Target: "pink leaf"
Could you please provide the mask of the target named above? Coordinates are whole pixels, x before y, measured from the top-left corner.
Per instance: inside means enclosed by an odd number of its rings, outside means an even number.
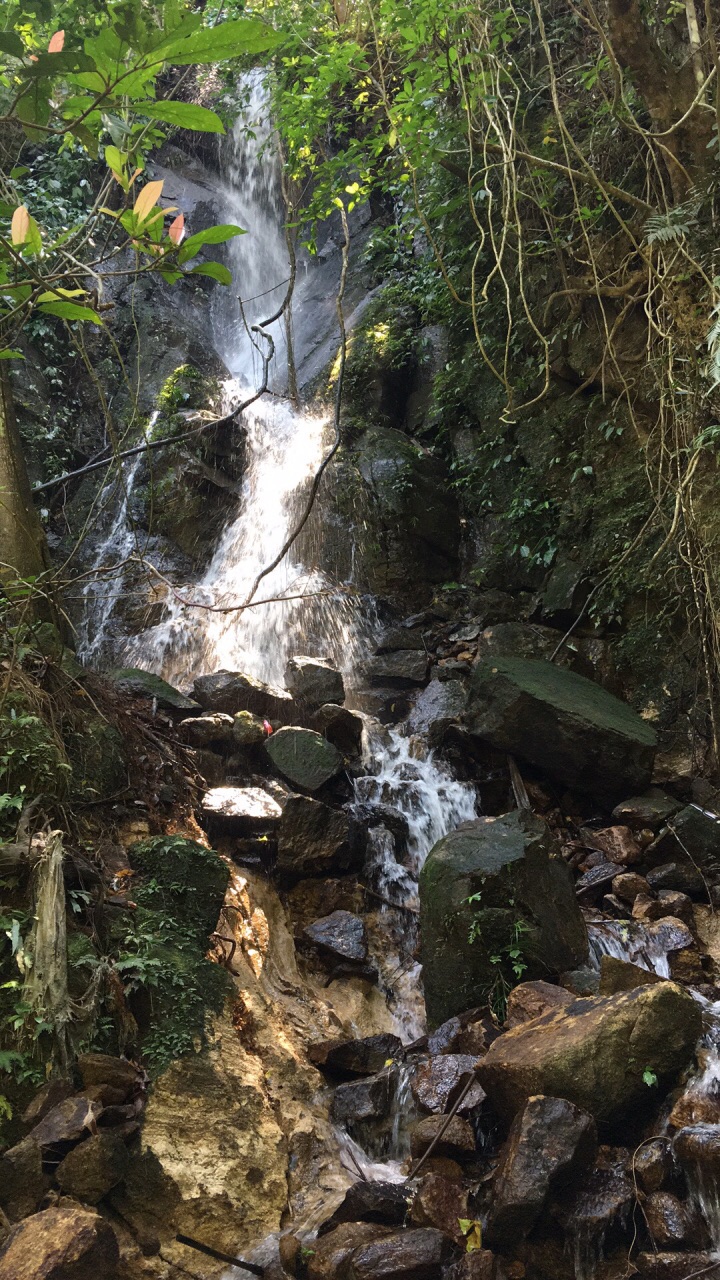
[[[58,30],[51,38],[48,47],[48,52],[53,53],[62,51],[64,46],[65,34],[64,30]]]
[[[171,241],[176,246],[180,244],[184,235],[184,216],[181,212],[174,220],[169,227],[168,234]]]
[[[263,727],[265,732],[267,736],[271,735],[273,731],[272,726],[268,720],[264,718],[263,723]]]

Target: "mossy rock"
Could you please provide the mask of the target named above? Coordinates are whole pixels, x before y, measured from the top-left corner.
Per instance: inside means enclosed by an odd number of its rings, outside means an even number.
[[[158,705],[167,709],[182,711],[194,711],[199,709],[198,704],[157,675],[138,668],[127,668],[110,671],[109,677],[119,688],[133,694],[147,697],[156,700]]]
[[[204,939],[214,929],[224,898],[229,878],[228,866],[216,852],[192,840],[177,836],[151,838],[133,845],[129,851],[130,864],[150,880],[150,884],[140,888],[135,896],[142,905],[152,910],[164,910],[184,929]]]
[[[78,797],[96,799],[107,799],[126,787],[128,778],[124,743],[119,731],[99,716],[88,713],[81,731],[75,728],[65,734],[65,745],[72,768],[72,791]]]

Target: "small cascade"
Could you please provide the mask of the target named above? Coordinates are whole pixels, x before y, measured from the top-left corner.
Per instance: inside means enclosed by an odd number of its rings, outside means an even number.
[[[630,962],[655,973],[664,978],[670,978],[670,972],[667,954],[642,923],[636,921],[603,919],[588,923],[589,955],[591,965],[599,971],[602,956],[606,955]]]

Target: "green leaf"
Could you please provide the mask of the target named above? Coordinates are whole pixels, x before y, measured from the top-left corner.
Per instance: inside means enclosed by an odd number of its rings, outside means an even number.
[[[19,99],[16,110],[18,116],[24,126],[26,135],[33,141],[38,141],[44,139],[44,131],[31,127],[35,125],[46,125],[50,119],[51,109],[49,99],[51,86],[47,80],[38,79],[32,82],[27,92]]]
[[[95,64],[91,58],[81,51],[77,50],[69,50],[56,53],[41,52],[36,56],[36,60],[23,70],[23,74],[26,78],[31,79],[46,76],[57,76],[72,73],[80,73],[93,72]]]
[[[22,58],[24,54],[24,46],[21,38],[15,31],[0,31],[0,52],[5,53],[17,58]]]
[[[233,224],[218,224],[188,238],[183,244],[179,254],[178,261],[182,264],[188,261],[198,253],[201,247],[207,244],[216,244],[223,243],[238,235],[245,234],[245,230]]]
[[[122,173],[126,162],[126,159],[115,145],[107,145],[104,154],[106,163],[111,170]]]
[[[196,274],[206,276],[216,280],[223,285],[228,285],[232,283],[232,277],[231,273],[226,266],[217,262],[212,262],[195,266],[188,274]]]
[[[206,108],[194,104],[176,101],[148,101],[135,104],[134,109],[145,115],[185,129],[204,132],[221,133],[225,132],[222,122],[216,113]]]
[[[98,324],[102,323],[100,317],[91,309],[71,302],[59,301],[57,302],[48,302],[40,305],[37,310],[68,320],[76,320]]]
[[[0,351],[0,360],[15,359],[26,359],[22,352],[14,349],[7,348]]]
[[[224,22],[214,27],[201,28],[187,37],[177,38],[175,34],[152,51],[153,60],[162,54],[162,60],[178,65],[213,62],[267,51],[276,47],[283,37],[257,19],[243,18]]]

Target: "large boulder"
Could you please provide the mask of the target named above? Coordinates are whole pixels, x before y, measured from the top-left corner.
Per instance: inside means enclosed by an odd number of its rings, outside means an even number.
[[[569,869],[556,855],[555,844],[548,826],[532,813],[519,810],[501,817],[480,819],[443,837],[431,850],[420,874],[421,955],[428,1018],[433,1026],[490,998],[501,973],[512,983],[514,964],[522,963],[526,979],[549,977],[575,967],[587,954],[587,932],[575,898]],[[510,956],[517,949],[520,957]]]
[[[564,1098],[587,1111],[602,1123],[622,1116],[648,1097],[647,1071],[665,1085],[689,1062],[701,1031],[701,1009],[688,991],[669,981],[606,997],[577,1000],[557,1012],[545,1014],[510,1031],[495,1040],[477,1068],[477,1076],[492,1103],[506,1120],[514,1116],[534,1094]]]
[[[78,1205],[64,1203],[27,1218],[12,1230],[0,1252],[0,1280],[100,1280],[112,1280],[116,1274],[119,1255],[117,1240],[111,1226],[97,1214]]]
[[[461,681],[453,679],[443,681],[434,678],[418,695],[407,721],[409,732],[424,734],[432,747],[439,745],[448,729],[458,726],[462,724],[467,704],[467,690]]]
[[[285,804],[280,821],[278,843],[278,871],[286,877],[326,876],[333,870],[347,870],[353,862],[353,854],[350,838],[350,826],[347,814],[306,796],[293,796]]]
[[[266,740],[265,748],[273,764],[291,784],[307,791],[316,791],[337,774],[343,768],[343,756],[329,741],[313,730],[289,726],[280,729]]]
[[[42,1161],[42,1154],[40,1146],[30,1139],[26,1139],[3,1153],[0,1159],[0,1205],[12,1220],[18,1220],[35,1212],[50,1186],[50,1178],[43,1172]]]
[[[70,1151],[61,1162],[56,1171],[57,1182],[64,1192],[90,1204],[95,1204],[125,1177],[129,1163],[128,1151],[123,1141],[111,1130],[97,1132],[84,1143]]]
[[[472,676],[467,723],[471,732],[493,747],[520,756],[563,785],[585,791],[606,800],[616,800],[632,788],[642,791],[650,782],[656,744],[655,731],[632,708],[586,678],[542,660],[498,656],[478,664]]]
[[[597,1148],[597,1133],[593,1117],[563,1098],[533,1096],[516,1116],[503,1150],[493,1184],[493,1197],[485,1235],[489,1240],[517,1239],[528,1234],[538,1219],[550,1194],[559,1191],[582,1172],[593,1161]]]
[[[295,715],[295,703],[288,692],[273,687],[245,674],[221,670],[215,673],[199,677],[194,683],[193,692],[197,703],[206,711],[223,713],[234,716],[241,711],[248,711],[263,718],[283,724],[292,723]]]
[[[140,668],[126,668],[112,670],[108,676],[124,693],[151,699],[164,709],[188,713],[198,710],[198,703],[158,676]]]
[[[325,704],[341,704],[345,698],[344,682],[341,674],[327,661],[304,656],[297,656],[290,659],[286,667],[285,678],[287,688],[292,696],[300,703],[307,707],[318,708]]]
[[[202,801],[202,813],[205,824],[210,830],[240,835],[246,835],[276,827],[280,820],[282,811],[276,800],[260,787],[243,787],[222,786],[212,789],[205,794]]]

